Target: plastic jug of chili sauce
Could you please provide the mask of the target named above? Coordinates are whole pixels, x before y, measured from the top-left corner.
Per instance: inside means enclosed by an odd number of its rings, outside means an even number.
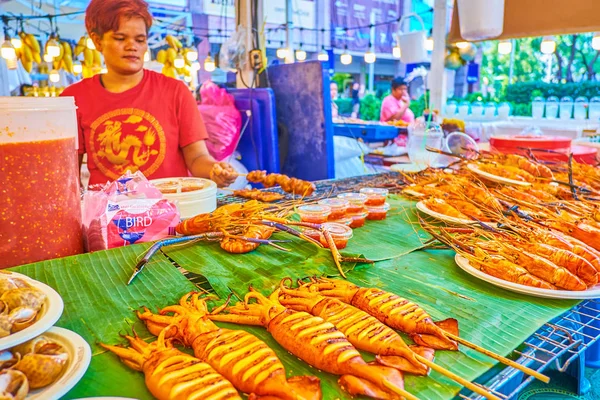
[[[77,124],[76,109],[73,97],[51,98],[0,97],[0,268],[8,267],[82,253],[83,249],[77,151]]]

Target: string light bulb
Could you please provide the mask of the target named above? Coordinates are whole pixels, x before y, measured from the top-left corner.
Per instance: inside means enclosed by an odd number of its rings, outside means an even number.
[[[80,61],[75,61],[73,64],[73,72],[78,75],[79,74],[81,74],[83,70],[83,67]]]
[[[317,58],[320,61],[324,62],[328,62],[329,60],[329,55],[326,51],[323,45],[322,48],[320,52],[318,53]]]
[[[186,54],[186,56],[187,60],[191,62],[197,61],[199,56],[197,50],[193,48],[191,50],[190,48]]]
[[[397,59],[400,59],[401,57],[401,49],[398,43],[393,49],[393,57]]]
[[[102,67],[100,71],[100,74],[107,74],[108,72],[107,68],[106,67]]]
[[[18,60],[15,56],[14,58],[6,60],[7,68],[10,70],[16,70],[18,67]]]
[[[8,60],[16,59],[16,52],[15,48],[11,42],[10,37],[6,34],[5,39],[0,48],[0,54],[3,59]]]
[[[461,41],[456,43],[456,47],[459,49],[465,49],[469,47],[469,42]]]
[[[551,36],[544,36],[542,40],[540,47],[541,52],[544,54],[551,54],[555,52],[556,48],[556,43],[553,37]]]
[[[173,64],[175,68],[179,69],[184,67],[185,63],[185,61],[184,57],[180,54],[178,54],[174,60]]]
[[[285,47],[283,47],[283,40],[281,43],[281,47],[277,49],[276,54],[278,58],[283,59],[287,58],[289,53],[289,49]]]
[[[196,71],[194,72],[200,71],[201,67],[199,62],[197,61],[196,61],[191,64],[191,71]]]
[[[600,51],[600,32],[596,32],[593,37],[591,45],[594,50]]]
[[[53,57],[46,52],[43,56],[43,60],[48,63],[53,61],[54,57]]]
[[[55,40],[53,36],[51,36],[48,41],[46,45],[46,53],[50,56],[54,58],[59,56],[61,51],[61,48],[57,41]]]
[[[147,50],[144,54],[144,62],[150,62],[151,60],[151,55],[149,50]]]
[[[184,76],[184,81],[188,83],[192,82],[192,77],[190,76]]]
[[[96,48],[94,43],[91,37],[87,37],[86,42],[86,46],[88,49],[95,50]]]
[[[299,61],[305,61],[307,57],[307,52],[302,49],[302,45],[301,43],[299,49],[295,51],[295,58]]]
[[[503,55],[510,54],[512,51],[512,42],[509,40],[503,40],[505,41],[500,41],[498,44],[498,53],[501,54],[505,54]]]
[[[60,78],[60,74],[59,74],[58,70],[54,69],[49,73],[49,80],[54,83],[55,83],[59,82]]]
[[[344,52],[340,57],[340,60],[343,65],[348,65],[352,63],[352,55],[349,54],[347,50],[347,46],[346,45]]]
[[[213,59],[210,54],[209,52],[204,62],[204,70],[208,72],[212,72],[215,71],[216,67],[215,63]]]
[[[425,41],[425,49],[430,52],[433,51],[434,45],[434,41],[432,37],[428,37]]]
[[[15,49],[18,49],[22,48],[22,41],[20,37],[17,36],[11,39],[11,43]]]
[[[364,59],[365,63],[370,64],[374,63],[376,60],[376,54],[373,52],[371,43],[369,43],[369,49],[364,55]]]

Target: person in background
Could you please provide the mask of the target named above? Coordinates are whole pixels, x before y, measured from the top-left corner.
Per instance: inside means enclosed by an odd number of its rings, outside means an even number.
[[[83,155],[87,153],[90,176],[89,185],[100,184],[117,179],[128,170],[132,172],[140,171],[149,179],[170,177],[193,176],[212,179],[220,186],[226,186],[235,181],[237,174],[228,163],[216,162],[206,148],[207,133],[194,97],[184,83],[144,68],[144,55],[148,49],[148,33],[153,21],[146,2],[142,0],[92,0],[86,10],[85,23],[87,31],[95,46],[103,55],[108,72],[89,78],[70,86],[63,92],[61,96],[74,96],[76,105],[79,131],[79,162],[81,167]]]
[[[335,101],[338,97],[338,86],[336,82],[331,82],[330,85],[330,92],[332,111],[332,118],[338,118],[339,114],[339,109]]]
[[[359,95],[360,87],[359,83],[355,82],[352,86],[351,94],[352,104],[352,112],[351,116],[354,118],[358,118],[360,109],[360,100]]]
[[[414,122],[415,118],[414,114],[410,108],[410,98],[408,92],[408,87],[402,78],[399,77],[392,80],[391,85],[391,94],[385,97],[382,102],[380,117],[380,121],[383,122],[402,120],[408,123]]]

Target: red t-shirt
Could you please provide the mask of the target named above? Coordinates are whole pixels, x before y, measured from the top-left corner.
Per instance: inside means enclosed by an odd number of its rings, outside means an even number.
[[[132,172],[139,170],[149,179],[183,176],[189,176],[181,148],[200,140],[208,139],[207,133],[195,100],[184,83],[149,70],[144,70],[144,77],[138,85],[122,93],[111,93],[102,86],[99,74],[68,87],[61,96],[74,96],[76,105],[79,130],[79,154],[88,153],[88,166],[90,173],[90,185],[115,180],[128,170]]]

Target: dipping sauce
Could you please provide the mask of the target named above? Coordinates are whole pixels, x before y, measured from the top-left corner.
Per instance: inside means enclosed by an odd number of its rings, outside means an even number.
[[[370,220],[382,220],[386,219],[388,210],[390,209],[390,207],[389,203],[384,203],[383,205],[377,206],[367,206],[367,213],[368,211],[367,219]]]
[[[336,223],[328,223],[323,224],[323,228],[328,230],[331,235],[333,240],[335,244],[338,249],[344,249],[347,245],[348,241],[352,238],[353,232],[351,228],[345,225],[340,224]],[[329,246],[325,237],[322,233],[316,230],[309,228],[305,228],[303,231],[304,234],[316,240],[319,240],[323,246],[327,247]]]
[[[53,140],[0,144],[0,197],[2,201],[0,205],[0,254],[0,268],[4,268],[55,258],[83,253],[83,246],[78,166],[75,138]]]
[[[349,226],[354,229],[355,228],[363,227],[364,226],[366,221],[366,217],[368,216],[368,212],[365,211],[354,214],[347,215],[352,218],[352,222]]]
[[[318,224],[326,223],[331,212],[331,208],[327,206],[321,205],[316,205],[313,204],[309,205],[303,205],[298,207],[297,211],[300,216],[302,222]]]
[[[380,188],[362,188],[359,193],[366,195],[367,199],[365,203],[366,206],[380,206],[384,204],[387,198],[389,191],[388,189]]]
[[[346,217],[340,218],[342,219],[332,220],[330,218],[328,222],[341,224],[343,225],[347,225],[349,226],[352,222],[352,218],[350,217],[344,216]]]
[[[336,198],[331,198],[329,199],[324,199],[319,201],[318,204],[330,207],[331,212],[328,218],[329,221],[334,222],[337,220],[344,218],[348,208],[349,204],[347,200]]]
[[[206,186],[202,181],[195,178],[183,178],[179,179],[155,184],[155,187],[164,194],[169,194],[182,193],[196,191],[204,189]]]
[[[350,203],[347,209],[347,214],[354,214],[359,213],[365,211],[364,208],[367,197],[366,195],[358,193],[344,193],[337,196],[340,199],[346,200]]]

